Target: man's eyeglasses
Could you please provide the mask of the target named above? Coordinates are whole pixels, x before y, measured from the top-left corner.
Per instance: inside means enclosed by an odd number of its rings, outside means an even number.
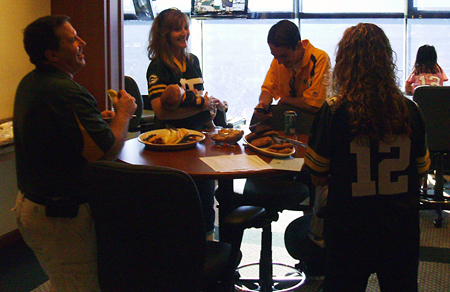
[[[292,97],[296,97],[295,81],[295,76],[296,75],[292,76],[289,82],[290,90],[290,96]]]

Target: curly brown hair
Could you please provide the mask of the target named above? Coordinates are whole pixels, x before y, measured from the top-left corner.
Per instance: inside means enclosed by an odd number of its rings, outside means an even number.
[[[332,76],[332,92],[337,98],[336,106],[348,101],[349,124],[352,136],[356,138],[368,137],[373,141],[382,141],[389,142],[392,135],[410,135],[409,116],[405,99],[398,85],[394,55],[389,40],[381,28],[372,23],[361,23],[347,29],[337,47],[336,63]]]
[[[189,18],[185,13],[175,8],[169,8],[159,13],[157,17],[154,19],[149,36],[149,44],[147,48],[149,60],[153,60],[159,58],[173,70],[178,73],[180,70],[174,61],[174,57],[171,52],[170,34],[174,30],[181,27],[186,24],[189,24]],[[186,48],[183,52],[184,57],[189,61],[189,55]]]

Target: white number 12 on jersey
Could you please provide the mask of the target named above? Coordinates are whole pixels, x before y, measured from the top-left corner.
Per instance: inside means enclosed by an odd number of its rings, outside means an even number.
[[[411,140],[406,137],[399,137],[396,141],[390,144],[387,144],[381,141],[378,149],[379,153],[390,153],[393,147],[398,147],[400,149],[398,158],[391,158],[382,160],[378,166],[378,194],[383,195],[388,195],[408,192],[408,175],[403,175],[398,177],[398,181],[391,182],[391,172],[404,170],[409,166],[410,150]],[[365,146],[359,145],[354,139],[351,143],[351,153],[356,154],[357,174],[357,182],[352,183],[352,192],[353,196],[367,196],[376,195],[376,182],[371,180],[371,165],[370,148]]]

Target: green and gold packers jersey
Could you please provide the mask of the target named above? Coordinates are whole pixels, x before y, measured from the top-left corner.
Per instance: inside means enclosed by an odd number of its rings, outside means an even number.
[[[181,64],[179,62],[175,62],[180,69],[181,73],[176,72],[168,67],[161,59],[157,58],[151,62],[147,70],[148,94],[149,103],[154,99],[160,97],[169,84],[177,84],[186,90],[186,95],[181,106],[184,107],[194,107],[199,108],[203,107],[202,100],[197,97],[202,94],[204,89],[203,84],[203,78],[198,58],[194,55],[190,53],[190,58]],[[158,120],[156,123],[157,127],[163,127],[169,123],[173,126],[178,127],[182,127],[196,129],[203,128],[206,120],[210,119],[210,115],[208,111],[203,111],[195,115],[187,118],[176,120],[164,121]],[[197,95],[192,92],[197,91]]]
[[[420,176],[426,173],[430,164],[429,154],[427,146],[423,116],[415,103],[406,98],[410,119],[411,136],[391,137],[390,142],[369,142],[367,138],[353,139],[349,127],[347,109],[348,103],[345,102],[335,110],[333,106],[333,97],[323,104],[313,124],[305,158],[306,167],[314,176],[329,176],[329,189],[325,220],[326,229],[325,238],[333,243],[333,250],[341,252],[345,250],[361,250],[361,257],[365,254],[363,250],[390,242],[390,239],[396,238],[390,247],[393,251],[408,247],[412,249],[418,246],[419,234],[419,204]],[[341,248],[337,248],[343,240]]]

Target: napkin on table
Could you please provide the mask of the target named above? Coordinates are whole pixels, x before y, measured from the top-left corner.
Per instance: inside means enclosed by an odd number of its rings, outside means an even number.
[[[271,169],[272,167],[256,155],[237,154],[239,155],[224,155],[199,158],[204,162],[213,169],[218,172],[228,172],[237,171],[254,170],[258,170]]]

